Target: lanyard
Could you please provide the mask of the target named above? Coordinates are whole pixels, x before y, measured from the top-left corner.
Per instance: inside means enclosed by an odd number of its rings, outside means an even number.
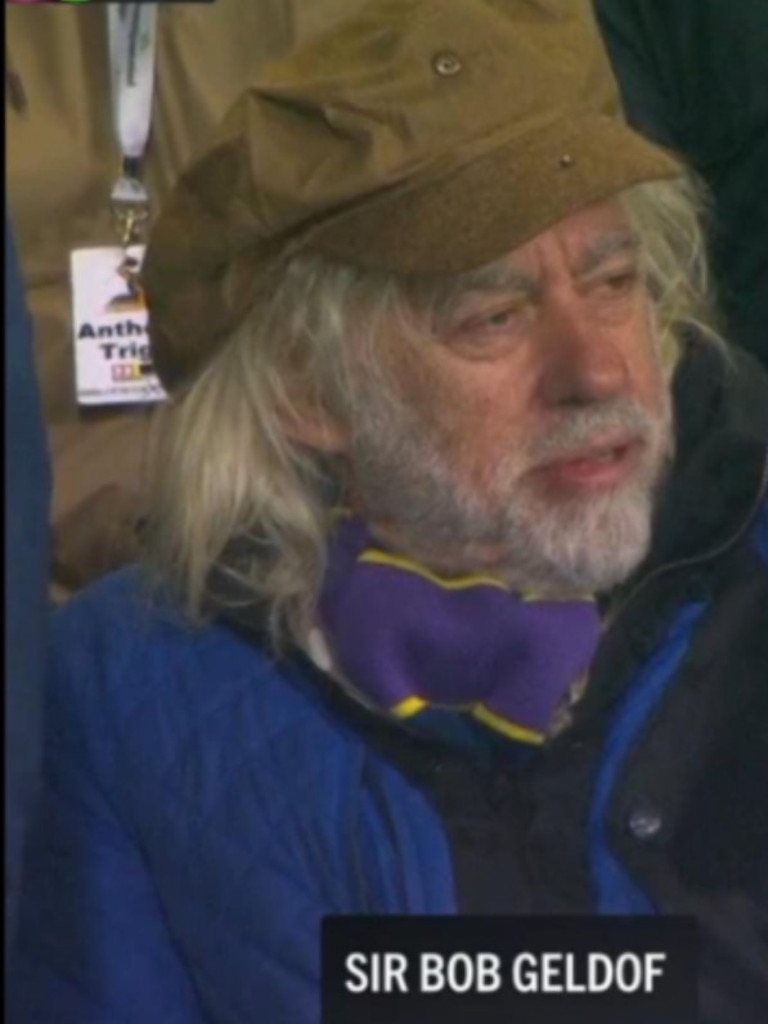
[[[122,159],[121,174],[113,186],[111,197],[123,247],[135,240],[137,229],[148,217],[148,194],[140,178],[142,162],[150,130],[154,86],[157,33],[157,7],[155,3],[120,3],[108,6],[108,33],[112,94],[112,108],[114,128]]]

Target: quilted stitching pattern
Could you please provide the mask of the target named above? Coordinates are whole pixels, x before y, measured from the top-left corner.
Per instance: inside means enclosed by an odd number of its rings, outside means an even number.
[[[319,924],[323,913],[379,911],[449,912],[453,903],[449,856],[440,825],[422,798],[395,770],[367,755],[357,737],[346,732],[312,695],[282,676],[250,646],[224,629],[190,630],[161,610],[149,610],[135,571],[112,576],[70,603],[58,617],[56,643],[66,694],[60,705],[76,712],[82,724],[83,777],[94,783],[109,805],[110,828],[140,866],[154,898],[146,903],[161,924],[167,947],[193,983],[203,1021],[218,1024],[252,1024],[256,1014],[271,1024],[314,1021],[318,1016]],[[81,993],[77,1001],[62,997],[62,973],[73,965],[59,954],[70,916],[85,912],[76,895],[47,922],[46,950],[32,933],[24,946],[24,972],[39,991],[54,974],[60,1024],[168,1023],[167,996],[158,991],[156,1003],[145,998],[140,1015],[110,1004],[103,977],[88,977],[92,967],[79,962],[80,976],[67,979]],[[121,924],[122,936],[109,935],[111,957],[130,957],[142,944],[142,921],[129,916]],[[68,823],[80,862],[86,866],[99,825],[88,813]],[[372,778],[397,825],[393,833],[385,824],[364,780]],[[98,945],[112,918],[92,903],[92,942]],[[403,860],[409,880],[407,896],[394,866]],[[43,849],[52,839],[42,827],[38,838]],[[26,1024],[47,1019],[42,1013],[24,1018]],[[30,891],[44,883],[31,872]]]

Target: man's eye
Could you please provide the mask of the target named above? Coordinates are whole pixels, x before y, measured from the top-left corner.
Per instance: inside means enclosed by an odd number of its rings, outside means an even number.
[[[488,315],[481,319],[481,323],[486,326],[493,327],[502,327],[506,326],[512,321],[516,314],[517,310],[506,309]]]
[[[632,290],[638,281],[639,276],[637,269],[629,269],[623,271],[614,273],[604,278],[601,284],[607,291],[613,294],[623,294]]]
[[[491,311],[474,315],[466,320],[462,326],[462,331],[486,331],[503,330],[516,324],[519,320],[522,309],[518,304]]]

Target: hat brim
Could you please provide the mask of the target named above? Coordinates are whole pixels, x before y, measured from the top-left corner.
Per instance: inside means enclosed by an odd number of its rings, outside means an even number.
[[[631,186],[648,181],[680,177],[684,166],[670,153],[651,142],[614,117],[590,114],[542,126],[525,141],[518,135],[504,143],[498,143],[445,176],[389,190],[313,228],[296,248],[309,249],[333,258],[370,268],[404,274],[449,275],[474,269],[508,254],[551,226],[586,207],[615,196]]]

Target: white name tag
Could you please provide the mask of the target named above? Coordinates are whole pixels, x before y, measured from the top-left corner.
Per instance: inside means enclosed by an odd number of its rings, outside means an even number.
[[[99,405],[155,402],[166,397],[152,366],[147,327],[147,312],[144,296],[138,280],[145,246],[135,245],[126,250],[105,247],[76,250],[71,253],[71,268],[77,397],[81,405]]]

